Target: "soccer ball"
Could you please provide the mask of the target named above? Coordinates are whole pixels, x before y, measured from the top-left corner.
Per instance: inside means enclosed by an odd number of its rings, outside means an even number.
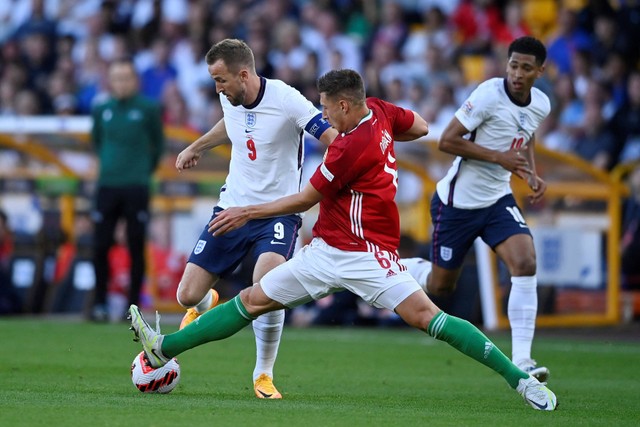
[[[170,392],[178,385],[180,378],[180,367],[176,358],[171,359],[168,363],[161,367],[156,369],[148,365],[143,351],[138,354],[134,359],[131,366],[131,378],[134,385],[139,390],[144,393],[160,393],[165,394]]]

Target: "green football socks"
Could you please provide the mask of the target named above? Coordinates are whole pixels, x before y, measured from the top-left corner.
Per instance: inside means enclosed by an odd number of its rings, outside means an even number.
[[[467,321],[447,314],[441,311],[430,321],[427,331],[428,334],[437,339],[446,342],[464,354],[487,366],[503,376],[510,386],[515,389],[518,384],[520,378],[528,378],[528,374],[525,373],[512,363],[510,359],[498,348],[477,328]]]
[[[248,314],[240,299],[240,295],[238,295],[226,303],[217,306],[201,315],[195,320],[181,330],[164,336],[161,349],[163,354],[167,357],[171,358],[187,350],[208,342],[224,339],[235,334],[246,326],[251,323],[254,318]]]

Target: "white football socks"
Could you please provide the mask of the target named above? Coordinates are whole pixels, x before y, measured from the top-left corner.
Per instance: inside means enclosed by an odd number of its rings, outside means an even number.
[[[194,308],[198,313],[202,314],[207,311],[211,307],[212,299],[212,293],[211,291],[207,291],[206,295]]]
[[[511,277],[512,285],[508,301],[508,318],[510,323],[512,336],[512,361],[516,363],[524,359],[531,359],[531,350],[534,334],[538,303],[537,290],[537,280],[536,276]]]
[[[284,310],[276,310],[259,316],[252,323],[256,341],[256,363],[253,374],[254,383],[261,374],[265,374],[273,379],[273,369],[277,355],[285,318],[285,314]]]

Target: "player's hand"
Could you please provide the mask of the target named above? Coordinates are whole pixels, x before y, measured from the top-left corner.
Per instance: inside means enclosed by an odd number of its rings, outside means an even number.
[[[246,224],[250,218],[246,208],[242,207],[231,207],[219,212],[209,223],[208,232],[216,236],[222,235],[239,228]]]
[[[547,185],[543,179],[536,175],[530,175],[527,180],[529,186],[533,192],[527,196],[531,204],[534,204],[540,201],[546,191]]]
[[[526,180],[532,173],[531,169],[529,168],[529,164],[526,158],[526,147],[521,147],[517,149],[511,149],[505,152],[499,153],[498,163],[504,168],[515,174],[519,177]]]
[[[195,150],[190,146],[179,153],[178,157],[177,157],[175,166],[180,173],[183,170],[192,168],[196,166],[200,157],[201,157],[201,153]]]

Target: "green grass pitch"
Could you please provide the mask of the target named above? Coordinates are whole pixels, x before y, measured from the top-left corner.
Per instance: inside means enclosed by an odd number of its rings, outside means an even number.
[[[140,350],[126,324],[99,325],[52,318],[0,319],[0,426],[259,426],[493,426],[640,426],[640,340],[624,342],[603,338],[575,338],[539,331],[535,343],[535,356],[552,370],[549,387],[557,394],[560,404],[557,411],[550,413],[534,411],[496,374],[425,334],[409,329],[285,329],[276,368],[276,384],[285,397],[280,401],[257,400],[253,394],[251,379],[255,354],[253,335],[249,328],[226,340],[202,346],[179,356],[182,378],[177,388],[169,395],[145,395],[134,389],[129,376],[130,363]],[[509,355],[510,340],[507,332],[488,334]],[[162,325],[168,333],[175,330],[177,325],[165,320]]]

